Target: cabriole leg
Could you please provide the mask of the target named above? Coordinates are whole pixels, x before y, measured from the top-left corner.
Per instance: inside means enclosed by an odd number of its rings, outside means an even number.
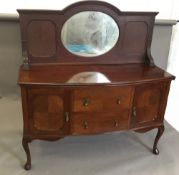
[[[26,170],[30,170],[31,168],[31,157],[29,148],[28,144],[31,140],[24,138],[22,140],[22,145],[25,151],[27,157],[27,161],[24,166],[25,171]]]
[[[158,130],[154,143],[153,148],[153,153],[157,155],[159,154],[159,151],[157,147],[158,142],[164,131],[164,125],[163,125],[159,127]]]

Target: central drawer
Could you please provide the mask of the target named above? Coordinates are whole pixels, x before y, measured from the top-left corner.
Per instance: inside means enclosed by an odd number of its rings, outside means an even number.
[[[74,90],[73,100],[72,111],[75,112],[105,112],[114,111],[118,112],[122,110],[120,109],[125,109],[130,107],[130,105],[132,94],[132,88],[129,86],[125,86],[127,87],[101,87],[85,88],[81,88]]]
[[[85,87],[76,89],[73,91],[72,108],[71,129],[72,135],[87,134],[91,134],[107,132],[114,131],[125,130],[129,128],[129,118],[132,99],[133,95],[132,96],[133,88],[129,86],[121,87],[115,87],[109,86],[107,87],[91,87],[85,88]]]
[[[72,120],[71,131],[73,135],[84,134],[91,134],[107,132],[114,131],[123,130],[127,130],[129,125],[129,110],[124,110],[119,113],[91,113],[83,114],[85,113],[74,114]]]

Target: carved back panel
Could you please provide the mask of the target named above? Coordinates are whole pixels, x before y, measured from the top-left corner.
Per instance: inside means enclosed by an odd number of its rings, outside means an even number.
[[[153,60],[150,56],[150,51],[152,36],[154,20],[157,13],[155,12],[122,12],[115,7],[105,2],[95,1],[85,1],[73,4],[61,11],[39,10],[18,10],[20,16],[20,20],[22,39],[22,47],[24,55],[27,55],[30,63],[39,63],[43,64],[47,63],[60,64],[111,64],[138,63],[142,63],[145,62],[149,63]],[[83,11],[99,11],[104,13],[112,17],[118,25],[120,33],[118,40],[114,47],[108,52],[99,56],[96,56],[92,58],[78,56],[71,53],[63,46],[61,39],[61,31],[64,23],[72,16]]]

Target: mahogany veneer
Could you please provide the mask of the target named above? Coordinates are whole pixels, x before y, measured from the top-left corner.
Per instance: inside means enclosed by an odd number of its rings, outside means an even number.
[[[153,148],[153,153],[158,155],[157,143],[164,130],[164,115],[169,91],[170,83],[175,77],[154,65],[150,50],[154,20],[157,13],[153,12],[122,12],[108,3],[95,1],[75,3],[62,11],[36,10],[19,10],[22,39],[22,46],[24,62],[20,69],[18,82],[21,88],[24,126],[22,143],[27,156],[27,161],[25,165],[26,170],[31,169],[31,159],[28,144],[31,140],[37,139],[48,140],[56,140],[71,135],[94,134],[114,131],[129,130],[133,130],[139,132],[145,132],[158,127],[158,131]],[[90,11],[88,10],[100,11],[109,15],[115,20],[120,29],[120,37],[113,49],[102,55],[92,58],[85,58],[74,55],[65,49],[59,37],[60,32],[65,21],[71,16],[81,11]],[[103,76],[102,81],[99,81],[98,76]]]

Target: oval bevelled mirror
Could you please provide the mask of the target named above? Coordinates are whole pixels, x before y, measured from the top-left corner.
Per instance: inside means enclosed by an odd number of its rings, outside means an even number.
[[[119,37],[119,30],[118,26],[112,17],[104,13],[95,11],[86,11],[78,13],[77,13],[67,20],[63,26],[61,34],[61,39],[63,44],[68,51],[76,55],[80,56],[89,57],[93,57],[104,54],[105,53],[112,49],[116,43]]]

